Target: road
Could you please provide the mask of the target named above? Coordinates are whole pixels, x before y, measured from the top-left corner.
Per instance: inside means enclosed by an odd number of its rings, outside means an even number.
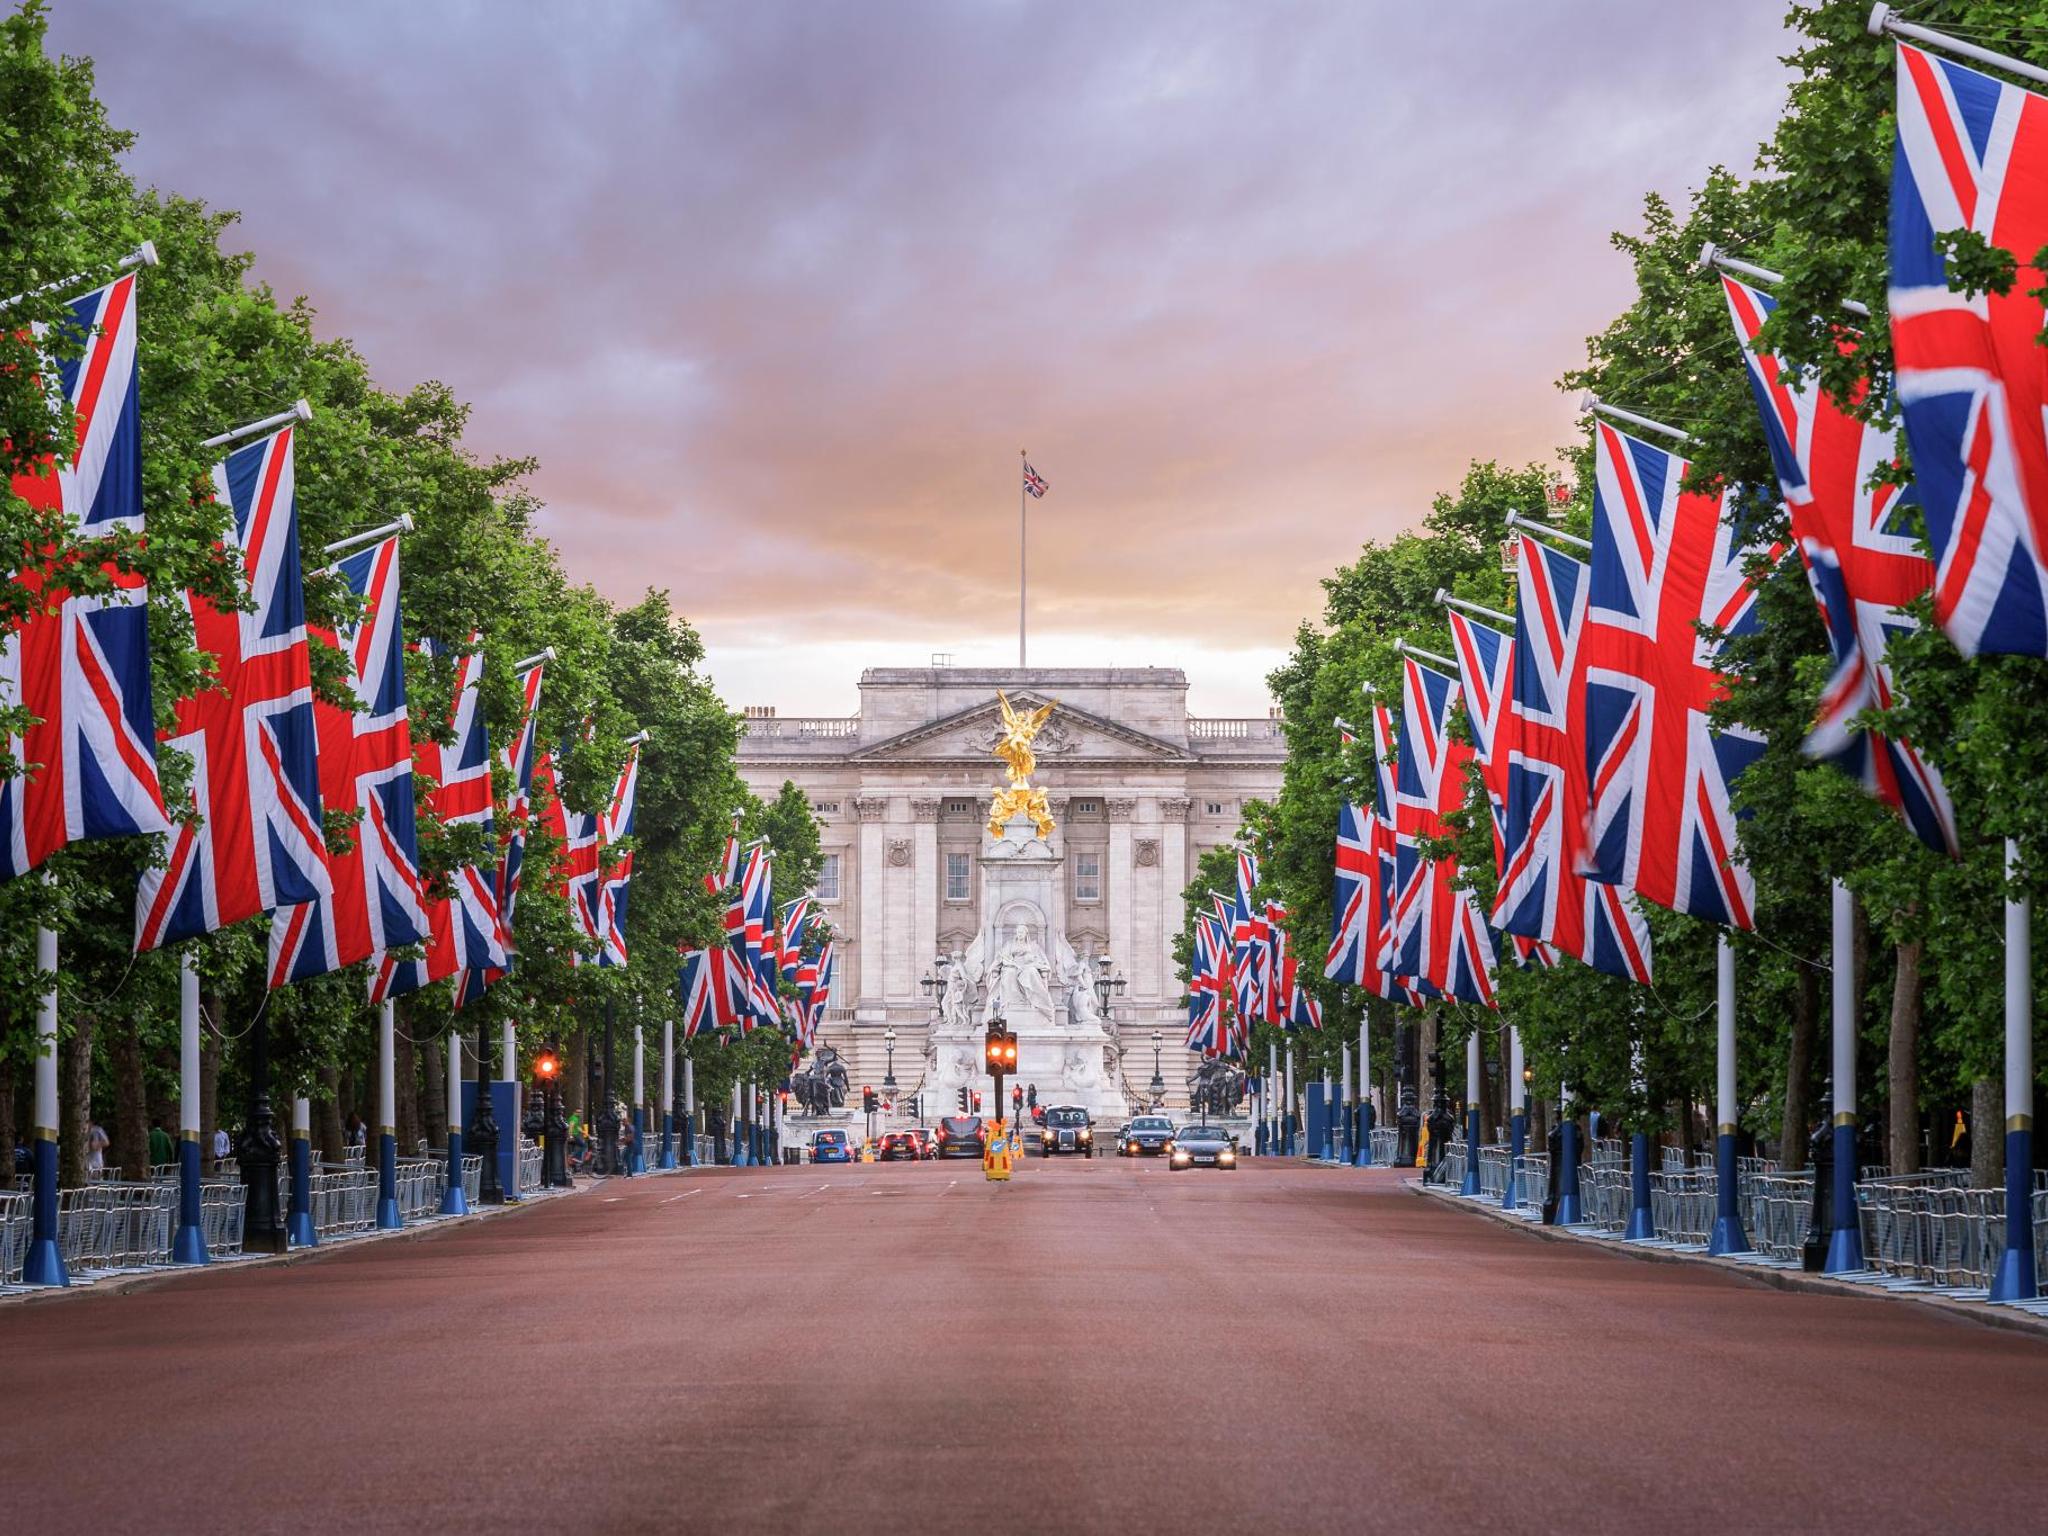
[[[9,1410],[0,1459],[10,1529],[23,1532],[382,1531],[1101,1531],[1280,1532],[1470,1528],[1490,1531],[2023,1530],[2048,1507],[2048,1344],[1894,1301],[1783,1292],[1719,1273],[1540,1240],[1405,1192],[1395,1174],[1252,1165],[1230,1174],[1109,1160],[1029,1164],[1009,1187],[985,1185],[972,1163],[723,1171],[621,1181],[505,1217],[269,1268],[222,1266],[132,1291],[0,1307],[0,1376]]]

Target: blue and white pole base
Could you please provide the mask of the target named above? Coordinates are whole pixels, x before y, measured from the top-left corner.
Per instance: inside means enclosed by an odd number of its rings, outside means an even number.
[[[1521,1204],[1521,1175],[1526,1148],[1527,1118],[1526,1113],[1518,1112],[1510,1117],[1510,1158],[1504,1185],[1502,1208],[1509,1211],[1518,1211]]]
[[[288,1247],[309,1247],[318,1245],[317,1230],[310,1211],[311,1167],[310,1125],[304,1098],[295,1101],[293,1126],[289,1154],[289,1179],[287,1233]]]
[[[628,1171],[632,1175],[644,1174],[647,1170],[644,1153],[646,1112],[644,1106],[636,1105],[633,1111],[633,1133]]]
[[[1370,1100],[1362,1096],[1356,1107],[1356,1118],[1357,1132],[1355,1146],[1354,1166],[1362,1168],[1373,1166],[1371,1135],[1374,1124],[1374,1111]]]
[[[438,1213],[444,1216],[469,1214],[469,1207],[463,1185],[462,1168],[464,1142],[463,1133],[451,1122],[448,1135],[448,1174]]]
[[[1560,1140],[1560,1159],[1562,1167],[1551,1172],[1556,1184],[1556,1224],[1562,1226],[1579,1224],[1584,1220],[1578,1183],[1578,1129],[1575,1119],[1567,1118],[1562,1122]]]
[[[1855,1115],[1838,1112],[1833,1130],[1832,1229],[1823,1274],[1855,1273],[1865,1268],[1855,1187],[1858,1168]]]
[[[2005,1138],[2007,1231],[2006,1246],[1998,1261],[1988,1295],[1992,1301],[2031,1301],[2040,1295],[2035,1253],[2031,1180],[2033,1156],[2031,1117],[2014,1115],[2009,1122]]]
[[[22,1278],[25,1285],[60,1287],[69,1285],[69,1275],[62,1256],[58,1230],[58,1144],[56,1128],[36,1126],[32,1148],[32,1213],[31,1242],[23,1263]]]
[[[210,1262],[210,1254],[205,1240],[202,1216],[202,1163],[197,1131],[182,1133],[178,1148],[179,1174],[179,1219],[172,1243],[171,1257],[173,1263],[184,1265],[202,1265]]]
[[[1631,1196],[1630,1212],[1624,1236],[1629,1241],[1653,1240],[1657,1235],[1651,1198],[1650,1139],[1645,1132],[1632,1133],[1630,1148]]]
[[[1466,1118],[1466,1134],[1467,1150],[1466,1165],[1460,1189],[1461,1196],[1474,1197],[1481,1195],[1480,1174],[1481,1113],[1478,1104],[1474,1103],[1468,1107]]]
[[[1740,1214],[1735,1126],[1724,1125],[1718,1128],[1715,1153],[1717,1177],[1717,1213],[1709,1244],[1709,1255],[1718,1256],[1751,1252]]]
[[[388,1230],[402,1228],[403,1222],[396,1194],[396,1139],[394,1127],[380,1127],[378,1142],[378,1194],[376,1224],[378,1228]]]

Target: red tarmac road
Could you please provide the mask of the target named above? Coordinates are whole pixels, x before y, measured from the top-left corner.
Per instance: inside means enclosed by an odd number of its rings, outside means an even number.
[[[0,1307],[0,1376],[10,1424],[0,1440],[0,1529],[27,1533],[343,1532],[886,1531],[1544,1531],[2028,1531],[2048,1526],[2048,1344],[1895,1301],[1783,1292],[1689,1265],[1655,1264],[1532,1237],[1404,1192],[1395,1175],[1253,1165],[1229,1174],[1105,1160],[1030,1164],[1005,1188],[963,1163],[703,1172],[626,1182],[414,1239],[358,1244],[289,1267],[222,1267],[132,1291]]]

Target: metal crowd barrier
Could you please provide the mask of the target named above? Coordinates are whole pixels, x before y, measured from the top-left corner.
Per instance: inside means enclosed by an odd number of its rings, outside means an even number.
[[[1673,1243],[1706,1247],[1710,1240],[1717,1209],[1718,1177],[1712,1168],[1680,1168],[1651,1172],[1652,1217],[1659,1237]]]
[[[1453,1141],[1444,1151],[1436,1166],[1433,1176],[1435,1182],[1456,1187],[1462,1185],[1467,1162],[1467,1145],[1461,1138]]]
[[[32,1232],[32,1197],[29,1193],[10,1190],[0,1193],[0,1283],[17,1283],[20,1278]]]
[[[1540,1209],[1548,1200],[1550,1166],[1547,1152],[1527,1152],[1524,1157],[1520,1181],[1521,1207],[1534,1207]]]
[[[1371,1152],[1373,1163],[1379,1166],[1387,1166],[1394,1163],[1398,1149],[1398,1129],[1391,1127],[1375,1127],[1370,1133]]]
[[[1583,1221],[1604,1231],[1619,1233],[1626,1230],[1631,1200],[1631,1170],[1625,1162],[1604,1159],[1583,1165],[1578,1172]]]
[[[517,1190],[522,1193],[538,1189],[541,1183],[542,1151],[540,1144],[521,1136],[517,1161]]]
[[[1794,1172],[1775,1171],[1758,1174],[1744,1181],[1741,1202],[1751,1248],[1776,1259],[1798,1261],[1810,1219],[1813,1196],[1813,1174],[1810,1169]]]

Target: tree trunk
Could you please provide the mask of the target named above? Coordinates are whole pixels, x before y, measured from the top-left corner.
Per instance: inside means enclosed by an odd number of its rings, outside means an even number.
[[[331,1066],[320,1068],[317,1075],[322,1089],[313,1106],[313,1129],[315,1146],[322,1161],[340,1163],[344,1157],[344,1141],[340,1086],[341,1076],[339,1069]]]
[[[1805,1168],[1810,1115],[1808,1094],[1812,1052],[1819,999],[1819,976],[1814,967],[1802,963],[1796,967],[1790,1038],[1788,1044],[1779,1158],[1784,1171],[1796,1171]]]
[[[221,1042],[213,1030],[205,1027],[202,1019],[201,1037],[200,1110],[201,1159],[204,1166],[214,1168],[214,1135],[219,1124],[218,1111],[219,1081],[221,1062]],[[205,999],[205,1017],[217,1020],[223,1016],[218,996]]]
[[[73,1188],[85,1184],[86,1140],[92,1120],[92,1059],[95,1019],[89,1011],[74,1010],[71,1017],[72,1033],[60,1048],[60,1187]]]
[[[13,1153],[16,1145],[20,1122],[17,1118],[16,1094],[17,1090],[17,1070],[13,1058],[0,1056],[0,1154],[7,1158],[6,1181],[0,1188],[13,1189]]]
[[[394,1030],[394,1063],[395,1135],[400,1156],[411,1157],[416,1154],[421,1135],[419,1111],[419,1077],[413,1044],[408,1029],[410,1018],[402,1018]]]
[[[148,1179],[150,1169],[146,1072],[143,1052],[131,1026],[118,1026],[109,1046],[114,1080],[115,1104],[108,1160],[122,1169],[125,1180]]]
[[[158,1049],[148,1063],[156,1069],[148,1074],[145,1086],[148,1124],[164,1126],[175,1144],[178,1139],[179,1094],[181,1085],[177,1082],[178,1054],[175,1047],[166,1046]]]
[[[448,1131],[446,1065],[447,1043],[445,1037],[420,1053],[423,1082],[421,1104],[424,1133],[431,1147],[446,1150]]]
[[[1979,1078],[1972,1083],[1969,1125],[1971,1149],[1971,1182],[1973,1187],[1985,1189],[2002,1188],[2004,1181],[2004,1087],[2001,1078]]]
[[[1917,1061],[1923,998],[1922,964],[1924,941],[1917,939],[1897,945],[1888,1048],[1888,1086],[1889,1116],[1888,1163],[1894,1174],[1919,1172],[1922,1166],[1919,1118],[1919,1082]]]
[[[570,1035],[563,1074],[565,1094],[566,1113],[580,1115],[587,1124],[589,1120],[589,1045],[587,1031],[577,1030]]]

